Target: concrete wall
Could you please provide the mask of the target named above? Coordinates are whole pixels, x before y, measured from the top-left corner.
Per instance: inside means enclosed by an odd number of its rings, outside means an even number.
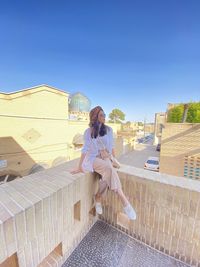
[[[193,124],[189,123],[166,123],[163,130],[161,143],[160,162],[160,172],[174,175],[179,176],[184,176],[184,160],[185,156],[189,156],[198,157],[200,154],[200,124],[198,123]]]

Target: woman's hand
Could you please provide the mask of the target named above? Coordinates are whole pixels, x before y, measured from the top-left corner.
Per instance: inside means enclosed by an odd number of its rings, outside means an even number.
[[[105,159],[110,157],[109,152],[107,150],[103,149],[104,150],[100,150],[100,154],[102,159]]]
[[[78,167],[77,169],[73,170],[69,173],[74,174],[75,174],[83,172],[83,171],[82,167]]]
[[[113,147],[112,152],[113,157],[116,157],[115,153],[115,149]]]

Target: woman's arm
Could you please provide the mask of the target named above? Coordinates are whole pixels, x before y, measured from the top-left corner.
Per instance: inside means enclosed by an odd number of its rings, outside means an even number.
[[[74,170],[70,173],[75,174],[81,172],[83,172],[82,167],[82,163],[86,155],[86,153],[82,153],[81,155],[77,169]]]
[[[84,133],[84,143],[83,147],[81,151],[82,152],[81,155],[77,169],[74,170],[70,173],[75,174],[81,172],[83,172],[82,168],[82,164],[88,150],[89,150],[90,142],[90,138],[89,133],[90,133],[88,129],[86,129],[86,131]]]
[[[78,167],[81,169],[82,169],[82,164],[84,159],[86,155],[86,153],[82,153],[80,158]]]

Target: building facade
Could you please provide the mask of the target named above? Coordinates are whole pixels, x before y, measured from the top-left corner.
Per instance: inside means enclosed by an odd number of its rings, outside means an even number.
[[[156,144],[160,144],[161,142],[162,131],[166,122],[166,113],[164,112],[158,112],[160,113],[155,113],[154,131],[154,142],[155,146]]]
[[[200,123],[166,123],[163,129],[162,134],[161,148],[160,155],[160,172],[195,179],[200,179]]]
[[[81,152],[80,147],[80,143],[81,137],[77,142],[77,135],[82,135],[88,126],[88,117],[90,106],[90,101],[84,95],[78,94],[72,95],[70,103],[69,100],[70,94],[66,92],[47,85],[38,86],[11,93],[0,93],[0,176],[3,180],[8,174],[10,180],[16,177],[21,177],[50,167],[58,165],[66,161],[79,157]],[[111,124],[115,135],[120,126],[116,124]],[[68,119],[74,111],[79,116],[72,120]]]

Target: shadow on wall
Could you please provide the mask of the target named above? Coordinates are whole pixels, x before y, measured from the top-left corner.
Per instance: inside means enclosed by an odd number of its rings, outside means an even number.
[[[32,167],[32,166],[36,164],[36,163],[24,149],[24,148],[19,145],[12,136],[8,136],[4,137],[0,137],[0,160],[4,160],[6,162],[5,163],[4,167],[0,169],[0,175],[7,175],[5,174],[20,176],[27,175]]]
[[[200,124],[174,124],[170,123],[172,124],[167,124],[163,133],[162,142],[161,141],[162,147],[160,156],[160,171],[166,173],[179,176],[184,176],[184,162],[185,156],[195,156],[199,155],[200,151]],[[172,133],[178,131],[179,132],[172,135]]]
[[[163,140],[162,141],[162,145],[168,143],[184,136],[190,135],[191,134],[197,131],[200,131],[200,123],[196,125],[195,125],[190,128],[179,133],[167,138]]]
[[[5,137],[1,137],[0,140],[0,182],[4,182],[5,180],[9,181],[34,173],[50,168],[49,164],[46,163],[41,161],[37,162],[27,153],[24,149],[13,137],[9,136]],[[56,166],[65,162],[68,160],[67,157],[56,157],[52,162],[52,167]]]
[[[195,125],[188,129],[184,130],[179,133],[167,138],[163,139],[162,142],[162,146],[161,155],[163,156],[172,157],[175,159],[174,160],[182,158],[186,155],[189,156],[196,155],[200,153],[200,141],[199,143],[200,137],[200,124],[196,125]]]

